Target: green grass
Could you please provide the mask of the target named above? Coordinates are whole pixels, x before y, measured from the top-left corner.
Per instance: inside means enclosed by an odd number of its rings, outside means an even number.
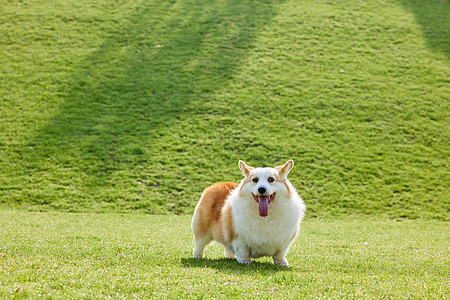
[[[450,232],[449,221],[450,43],[450,6],[448,0],[302,0],[211,0],[89,1],[1,0],[0,25],[0,298],[216,298],[303,298],[420,299],[449,298]],[[207,248],[206,260],[190,259],[193,246],[189,223],[190,215],[204,187],[216,181],[239,181],[241,177],[237,164],[239,158],[254,166],[276,165],[293,158],[296,164],[289,177],[309,207],[300,235],[287,257],[292,268],[276,268],[268,257],[246,266],[222,258],[222,249],[217,243]]]
[[[3,0],[0,21],[0,96],[0,205],[31,210],[98,211],[102,212],[191,213],[203,188],[216,181],[238,181],[241,177],[236,162],[241,159],[255,166],[275,165],[293,158],[297,164],[289,177],[307,203],[309,216],[372,215],[393,218],[449,219],[449,103],[450,7],[447,1],[368,0],[336,1],[254,0],[188,1],[105,1],[30,1]]]
[[[242,265],[233,260],[224,260],[222,247],[215,243],[205,249],[207,258],[200,260],[191,259],[193,242],[189,216],[163,216],[104,214],[34,213],[1,210],[0,215],[0,298],[18,297],[33,298],[72,298],[94,299],[109,298],[183,298],[208,299],[230,297],[244,299],[288,298],[293,299],[351,299],[448,299],[450,262],[450,227],[448,222],[424,220],[404,221],[381,221],[363,218],[325,220],[315,219],[306,219],[302,226],[301,233],[287,255],[291,268],[274,266],[271,259],[265,258],[254,261],[251,265]]]

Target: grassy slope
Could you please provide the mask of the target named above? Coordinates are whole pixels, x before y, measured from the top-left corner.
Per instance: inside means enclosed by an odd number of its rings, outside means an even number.
[[[269,258],[260,259],[249,266],[241,265],[234,260],[224,260],[222,247],[215,243],[206,249],[207,259],[195,260],[190,258],[193,245],[188,216],[159,216],[103,214],[31,213],[12,211],[0,211],[0,298],[7,298],[13,296],[32,298],[92,298],[178,298],[219,298],[230,297],[246,299],[266,299],[275,296],[294,299],[343,299],[357,298],[364,299],[435,299],[448,297],[449,285],[449,222],[416,220],[412,221],[376,221],[364,219],[333,220],[307,219],[303,225],[301,234],[288,255],[292,268],[275,267]]]
[[[291,158],[297,163],[290,177],[309,207],[308,216],[323,216],[355,213],[395,217],[448,219],[448,172],[450,41],[448,33],[450,8],[447,1],[285,1],[281,0],[251,1],[80,1],[3,1],[0,19],[0,42],[2,46],[0,82],[0,202],[8,206],[77,211],[101,210],[190,213],[203,188],[214,181],[241,179],[236,160],[242,159],[253,165],[275,165]]]

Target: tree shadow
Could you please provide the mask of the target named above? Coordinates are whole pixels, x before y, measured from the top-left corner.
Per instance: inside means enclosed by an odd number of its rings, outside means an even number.
[[[201,259],[189,258],[182,258],[181,263],[183,267],[200,268],[211,268],[226,273],[237,273],[252,274],[256,273],[261,274],[265,274],[279,272],[288,272],[295,271],[295,268],[291,267],[285,267],[277,266],[272,263],[266,262],[254,261],[250,264],[243,264],[239,263],[236,259],[228,259],[224,258],[218,259],[209,259],[205,258]]]
[[[252,47],[258,32],[273,16],[282,0],[245,0],[184,2],[164,1],[156,5],[154,1],[143,1],[137,4],[132,14],[105,33],[106,39],[96,50],[73,68],[77,71],[66,80],[65,99],[59,112],[27,143],[26,147],[34,150],[30,154],[27,149],[22,154],[23,173],[32,172],[47,184],[56,184],[61,193],[52,195],[34,195],[34,201],[40,204],[53,205],[52,198],[66,198],[67,202],[98,198],[98,186],[104,190],[115,189],[119,184],[122,188],[137,179],[121,178],[121,183],[111,182],[111,175],[142,170],[142,165],[163,164],[167,162],[152,160],[152,151],[165,152],[164,145],[158,144],[162,136],[174,134],[168,129],[189,117],[194,107],[197,113],[209,114],[207,110],[202,111],[203,104],[211,99],[212,93],[221,88],[231,79]],[[132,206],[134,200],[141,197],[138,191],[121,201]],[[149,180],[148,184],[158,189],[160,184]],[[79,182],[76,191],[71,186],[75,180]],[[29,179],[29,187],[32,191],[33,179]],[[104,201],[118,202],[112,197]],[[45,166],[40,162],[48,160]]]
[[[401,4],[414,14],[417,21],[420,25],[430,47],[434,50],[444,53],[450,59],[450,17],[449,19],[450,11],[450,6],[448,0],[434,0],[430,1],[410,0],[400,0]]]

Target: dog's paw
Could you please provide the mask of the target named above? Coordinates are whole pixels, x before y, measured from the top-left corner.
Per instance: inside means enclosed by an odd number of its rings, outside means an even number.
[[[251,263],[251,259],[250,258],[242,257],[237,257],[237,261],[242,264],[249,264]]]
[[[283,259],[274,260],[274,264],[278,266],[290,267],[288,266],[290,266],[286,259],[285,258]]]
[[[224,252],[225,258],[230,259],[234,259],[236,257],[234,251],[230,249],[225,249]]]
[[[193,254],[193,258],[198,259],[204,258],[203,257],[203,253],[196,252],[194,249]]]

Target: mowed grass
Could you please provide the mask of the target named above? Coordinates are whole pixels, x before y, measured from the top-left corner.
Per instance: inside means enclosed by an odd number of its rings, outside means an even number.
[[[448,1],[376,0],[285,0],[87,1],[3,0],[0,5],[0,207],[0,298],[231,298],[303,298],[420,299],[449,298],[450,232],[449,221],[449,157],[450,7]],[[289,176],[309,208],[300,235],[287,256],[292,268],[276,268],[268,257],[245,266],[223,258],[222,248],[215,243],[208,248],[206,260],[191,259],[193,245],[189,217],[204,187],[216,181],[239,181],[241,177],[237,164],[239,158],[254,166],[272,166],[293,158],[296,164]],[[143,214],[168,212],[169,216]]]
[[[124,0],[73,1],[7,0],[1,2],[0,30],[0,205],[31,210],[97,211],[102,212],[191,213],[203,189],[214,181],[240,181],[241,175],[236,162],[241,159],[254,166],[273,166],[294,158],[296,165],[289,177],[307,203],[309,216],[371,215],[393,218],[449,219],[449,142],[450,7],[447,1],[378,0],[306,1],[286,0],[152,1]]]
[[[449,297],[450,283],[450,225],[446,222],[417,220],[413,221],[382,221],[358,218],[334,220],[306,219],[302,226],[301,233],[287,255],[291,268],[275,267],[271,259],[265,258],[254,261],[249,265],[242,265],[235,261],[224,259],[222,247],[215,243],[206,248],[206,258],[199,260],[192,259],[193,240],[190,228],[190,217],[186,216],[51,213],[32,213],[12,211],[0,211],[0,297],[53,298],[82,298],[86,299],[117,298],[133,298],[206,299],[231,297],[241,299],[265,299],[269,298],[310,299],[356,298],[363,299],[444,299]]]

